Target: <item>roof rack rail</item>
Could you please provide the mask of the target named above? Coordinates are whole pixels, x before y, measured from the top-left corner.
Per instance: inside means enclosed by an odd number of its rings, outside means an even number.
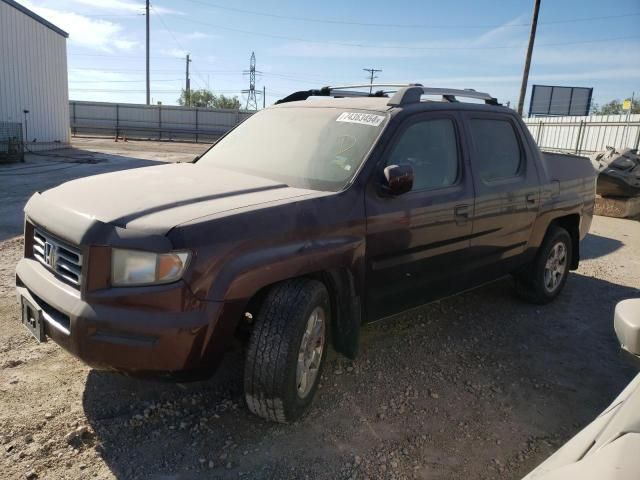
[[[360,88],[364,88],[368,89],[372,87],[376,88],[381,87],[391,87],[395,88],[412,87],[416,86],[418,87],[422,87],[422,84],[418,83],[375,83],[371,84],[365,84],[345,85],[325,87],[332,90],[345,89]]]
[[[388,94],[396,92],[400,88],[417,86],[421,87],[421,84],[379,84],[374,84],[345,85],[333,86],[326,86],[319,89],[314,89],[295,92],[275,102],[277,104],[285,103],[304,100],[312,96],[325,96],[338,98],[351,97],[388,97]],[[369,91],[350,91],[350,89],[363,88],[371,90]],[[380,90],[372,91],[373,88],[377,89],[383,87],[390,87],[392,90]]]
[[[471,98],[484,100],[486,104],[493,105],[500,105],[496,98],[487,93],[479,92],[472,89],[458,89],[440,88],[416,86],[408,86],[397,91],[391,98],[387,104],[390,106],[400,106],[420,102],[423,95],[438,95],[448,102],[458,102],[457,97]]]
[[[472,89],[458,89],[426,87],[418,83],[411,84],[366,84],[331,86],[326,86],[319,89],[314,89],[295,92],[275,102],[277,104],[305,100],[312,96],[323,96],[339,98],[348,97],[389,97],[389,93],[394,93],[386,105],[393,106],[401,106],[420,102],[423,95],[435,95],[442,96],[443,100],[450,102],[458,102],[457,97],[471,98],[483,100],[490,105],[500,105],[496,98],[487,93],[479,92]],[[359,88],[369,89],[369,91],[350,91]],[[373,92],[373,88],[384,88]],[[391,88],[385,91],[384,87]]]

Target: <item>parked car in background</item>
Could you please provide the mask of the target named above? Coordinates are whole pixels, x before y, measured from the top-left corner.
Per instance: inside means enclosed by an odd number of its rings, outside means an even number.
[[[640,478],[640,403],[640,375],[638,375],[599,416],[548,459],[526,476],[524,480],[559,480],[570,479],[593,480],[635,480]],[[615,312],[614,327],[624,355],[640,369],[640,299],[628,299],[617,304]]]
[[[249,409],[264,418],[281,422],[296,420],[312,402],[330,341],[338,352],[352,358],[357,354],[360,325],[512,274],[519,293],[529,301],[546,304],[563,290],[569,271],[578,267],[581,239],[588,233],[594,208],[595,171],[586,157],[541,153],[520,117],[487,94],[469,90],[433,89],[413,84],[371,94],[337,87],[297,92],[242,122],[193,163],[164,165],[82,178],[32,196],[25,209],[25,252],[17,267],[16,282],[25,324],[38,340],[50,338],[92,366],[138,374],[212,371],[233,339],[247,339],[244,391]],[[459,102],[460,97],[484,103]]]

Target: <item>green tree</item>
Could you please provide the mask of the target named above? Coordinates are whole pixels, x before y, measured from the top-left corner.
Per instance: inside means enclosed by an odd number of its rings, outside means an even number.
[[[178,100],[178,105],[189,105],[193,107],[211,108],[240,109],[240,100],[235,96],[215,95],[208,89],[191,90],[190,95],[190,102],[187,101],[187,92],[183,89]]]
[[[620,99],[616,99],[601,105],[594,104],[592,111],[593,114],[601,115],[605,115],[620,114],[626,113],[623,109],[623,103]],[[635,99],[634,99],[632,103],[631,113],[635,114],[640,112],[640,101]]]

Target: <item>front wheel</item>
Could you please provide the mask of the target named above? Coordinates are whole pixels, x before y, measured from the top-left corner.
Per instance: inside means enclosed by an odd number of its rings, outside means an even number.
[[[572,255],[572,242],[569,234],[563,227],[551,226],[533,262],[529,268],[515,276],[517,291],[522,298],[533,303],[540,304],[549,303],[560,293],[566,283],[570,267]]]
[[[282,423],[292,422],[301,416],[310,405],[317,389],[326,354],[331,311],[328,292],[321,282],[309,279],[296,279],[283,282],[271,288],[258,312],[248,347],[244,383],[247,406],[253,413],[265,419]]]

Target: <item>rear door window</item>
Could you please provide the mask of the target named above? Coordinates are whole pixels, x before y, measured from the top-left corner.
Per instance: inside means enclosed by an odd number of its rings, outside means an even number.
[[[519,175],[522,169],[522,151],[513,125],[509,120],[473,118],[470,122],[470,128],[475,148],[475,155],[473,159],[473,166],[483,181],[488,182],[515,177]]]

